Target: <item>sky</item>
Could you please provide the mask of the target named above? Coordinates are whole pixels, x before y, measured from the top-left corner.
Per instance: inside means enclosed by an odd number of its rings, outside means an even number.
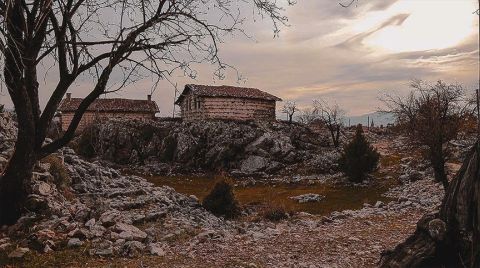
[[[457,82],[472,90],[479,84],[479,16],[474,13],[478,8],[478,0],[360,0],[348,8],[342,8],[337,0],[297,0],[296,6],[286,7],[285,14],[288,18],[288,25],[280,29],[279,36],[274,37],[271,22],[250,14],[244,28],[248,36],[237,34],[226,37],[220,45],[220,55],[224,61],[235,67],[236,71],[230,70],[224,80],[216,79],[213,74],[214,68],[207,63],[196,65],[197,77],[192,79],[178,72],[169,77],[169,82],[163,79],[153,93],[153,99],[158,103],[161,116],[171,116],[176,88],[181,91],[186,83],[219,85],[223,84],[258,88],[286,100],[295,101],[301,109],[310,106],[313,99],[323,99],[329,102],[336,102],[351,116],[374,112],[383,106],[378,98],[387,93],[406,94],[410,79],[421,79],[429,81],[444,80],[448,82]],[[152,79],[144,79],[106,97],[144,98],[150,93],[153,83]],[[91,87],[90,80],[76,82],[71,91],[74,97],[82,97],[89,93],[85,89]],[[54,79],[47,77],[43,86],[47,89],[40,92],[41,105],[45,104],[51,93],[48,89]],[[12,106],[3,87],[0,93],[0,102]],[[280,116],[282,103],[277,103],[277,111]]]

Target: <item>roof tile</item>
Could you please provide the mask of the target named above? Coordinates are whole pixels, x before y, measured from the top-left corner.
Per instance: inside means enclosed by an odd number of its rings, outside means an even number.
[[[187,93],[191,90],[194,95],[200,96],[217,97],[233,97],[242,98],[259,99],[266,100],[281,101],[281,99],[275,96],[255,88],[238,87],[222,85],[223,86],[213,86],[203,85],[187,84],[184,90],[175,103],[179,104]]]
[[[129,99],[113,98],[111,99],[96,99],[89,107],[87,111],[117,112],[150,112],[155,113],[159,111],[159,109],[156,102],[148,100],[139,100]],[[58,110],[62,112],[73,112],[77,110],[80,104],[84,100],[81,98],[72,98],[68,99],[63,99],[59,106]]]

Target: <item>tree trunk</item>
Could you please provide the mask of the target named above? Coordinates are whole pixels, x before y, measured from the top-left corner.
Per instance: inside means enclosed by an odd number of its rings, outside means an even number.
[[[332,139],[333,144],[335,148],[338,148],[339,144],[339,135],[340,133],[339,129],[335,129],[332,125],[332,127],[329,127],[329,129]]]
[[[433,168],[435,181],[440,182],[443,184],[445,191],[446,189],[447,191],[449,182],[445,171],[445,163],[444,154],[442,150],[441,144],[439,148],[431,148],[430,156],[430,160]]]
[[[32,176],[33,168],[36,161],[36,157],[34,153],[34,142],[32,142],[33,136],[29,138],[23,134],[24,138],[18,138],[16,144],[15,151],[6,168],[4,174],[0,178],[0,226],[5,224],[9,225],[14,224],[24,211],[24,206],[28,191],[27,187]]]
[[[404,242],[396,247],[393,251],[383,254],[380,267],[480,267],[480,144],[478,140],[476,145],[472,148],[459,171],[449,187],[441,207],[440,214],[424,216],[418,223],[415,233]]]

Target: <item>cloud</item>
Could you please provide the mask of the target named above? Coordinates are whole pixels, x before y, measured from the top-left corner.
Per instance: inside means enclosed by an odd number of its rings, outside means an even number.
[[[390,18],[384,22],[379,26],[373,29],[356,35],[336,45],[336,47],[338,47],[344,49],[355,49],[360,47],[363,46],[363,41],[367,38],[385,28],[389,26],[401,26],[410,15],[411,14],[399,14]]]
[[[443,79],[449,81],[457,81],[468,86],[478,84],[479,57],[478,30],[478,16],[470,14],[475,10],[450,8],[447,4],[442,12],[448,11],[448,19],[457,27],[465,27],[467,36],[454,44],[450,44],[446,47],[423,49],[409,49],[398,51],[382,48],[383,43],[378,42],[372,44],[371,40],[389,31],[399,31],[402,35],[416,27],[428,30],[431,25],[447,19],[428,8],[428,1],[369,0],[365,1],[361,0],[349,8],[341,8],[336,0],[299,1],[294,7],[286,9],[290,26],[283,28],[278,38],[273,38],[272,26],[268,20],[261,20],[258,15],[252,15],[251,7],[243,5],[241,11],[249,17],[249,21],[245,25],[246,32],[255,38],[248,38],[240,34],[225,37],[220,49],[220,56],[227,62],[235,67],[245,79],[238,83],[236,71],[230,70],[225,80],[215,79],[213,75],[214,68],[207,63],[195,65],[198,75],[195,81],[176,71],[169,79],[180,89],[187,83],[240,85],[259,88],[279,96],[285,100],[295,100],[302,107],[310,106],[313,99],[323,98],[330,101],[335,101],[345,109],[349,115],[357,115],[372,112],[383,104],[377,98],[388,90],[407,91],[409,80],[415,78],[430,80]],[[175,88],[168,81],[162,80],[153,97],[159,104],[162,116],[172,115]],[[144,98],[149,93],[153,83],[151,79],[143,79],[134,85],[130,85],[113,97]],[[75,85],[73,92],[75,96],[84,96],[91,87],[90,79],[84,78]],[[42,104],[46,101],[55,77],[51,76],[42,88]],[[429,35],[423,36],[417,40],[400,40],[411,42],[416,41],[423,45],[424,39],[430,39]],[[430,31],[450,36],[435,26]],[[462,0],[462,4],[469,1],[476,5],[476,0]],[[6,99],[0,95],[1,103]],[[456,7],[460,1],[455,1]]]

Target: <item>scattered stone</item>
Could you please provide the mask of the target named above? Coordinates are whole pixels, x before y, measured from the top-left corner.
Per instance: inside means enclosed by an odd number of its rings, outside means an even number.
[[[377,201],[374,206],[375,208],[379,208],[383,206],[385,204],[381,201]]]
[[[90,228],[94,226],[96,222],[95,218],[93,218],[89,220],[85,223],[85,227],[86,227]]]
[[[8,256],[10,258],[23,258],[26,253],[30,251],[28,248],[19,247],[12,251]]]
[[[0,246],[0,251],[4,251],[6,249],[10,246],[11,246],[11,243],[7,242],[3,243],[1,243]]]
[[[37,184],[34,185],[33,190],[36,193],[40,195],[46,196],[50,194],[52,190],[49,184],[45,182],[41,181],[38,181]]]
[[[318,202],[324,199],[326,197],[318,194],[309,193],[307,194],[303,194],[298,196],[290,197],[290,199],[293,199],[299,202],[299,203]]]
[[[67,246],[67,247],[72,248],[74,248],[79,247],[83,245],[83,243],[80,239],[76,238],[72,238],[68,241]]]
[[[112,229],[113,231],[117,233],[118,234],[112,233],[112,238],[114,237],[117,239],[124,239],[128,241],[130,240],[134,240],[141,241],[147,238],[147,234],[136,227],[135,226],[123,223],[117,223]]]
[[[126,241],[121,250],[121,254],[122,256],[126,256],[132,258],[139,255],[145,248],[145,247],[142,242],[136,241]]]
[[[162,247],[157,243],[152,243],[148,245],[148,250],[151,255],[161,256],[162,257],[166,255],[166,254]]]

